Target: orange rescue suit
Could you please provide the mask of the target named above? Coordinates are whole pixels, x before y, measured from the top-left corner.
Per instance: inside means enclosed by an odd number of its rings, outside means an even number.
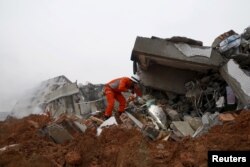
[[[125,111],[126,104],[126,100],[122,94],[121,92],[126,92],[130,89],[133,89],[133,82],[130,78],[126,77],[121,77],[123,78],[118,78],[111,81],[105,85],[104,89],[104,93],[106,97],[107,102],[107,106],[105,112],[105,116],[109,117],[112,115],[112,111],[114,107],[115,101],[116,99],[119,103],[119,107],[118,112],[121,113]]]

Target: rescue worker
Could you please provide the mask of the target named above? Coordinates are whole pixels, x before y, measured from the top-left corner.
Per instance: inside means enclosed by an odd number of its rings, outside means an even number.
[[[116,99],[119,103],[119,107],[118,112],[119,115],[123,113],[125,110],[126,104],[126,100],[124,96],[123,97],[122,92],[129,92],[133,94],[135,93],[138,96],[142,96],[141,89],[140,91],[139,84],[139,77],[136,75],[130,78],[126,77],[123,77],[115,79],[105,84],[104,89],[104,95],[106,96],[107,104],[104,115],[106,120],[107,119],[111,116],[112,116],[112,112],[114,107],[115,101]]]

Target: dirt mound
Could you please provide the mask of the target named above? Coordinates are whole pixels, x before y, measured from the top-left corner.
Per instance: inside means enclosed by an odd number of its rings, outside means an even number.
[[[207,166],[207,150],[250,150],[250,111],[242,111],[234,121],[228,122],[222,125],[213,127],[207,134],[195,139],[186,138],[179,142],[171,140],[165,141],[152,141],[146,138],[136,129],[126,129],[120,126],[114,126],[103,130],[100,136],[96,136],[96,131],[92,129],[87,130],[84,134],[80,134],[71,141],[64,144],[57,144],[48,138],[40,135],[39,129],[51,121],[47,116],[38,116],[34,115],[21,119],[11,119],[4,122],[0,122],[0,149],[8,145],[17,144],[4,151],[0,151],[0,166],[8,167],[19,166],[23,166],[27,167],[32,166],[42,167],[55,166],[77,166],[104,167],[121,166],[125,167],[130,166],[180,166]]]

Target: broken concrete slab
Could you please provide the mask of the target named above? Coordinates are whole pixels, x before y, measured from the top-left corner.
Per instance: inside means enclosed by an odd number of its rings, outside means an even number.
[[[186,121],[190,124],[191,128],[195,131],[201,126],[203,125],[202,122],[201,118],[197,117],[193,117],[186,115],[183,117],[184,121]]]
[[[205,113],[204,115],[203,113],[202,120],[203,125],[209,125],[211,121],[209,117],[210,113]]]
[[[177,133],[183,135],[181,136],[180,137],[188,136],[192,136],[194,133],[194,131],[191,127],[188,122],[184,121],[173,121],[171,125],[172,129],[173,127],[174,132],[179,132]]]
[[[175,110],[168,108],[167,107],[166,112],[172,121],[180,121],[180,117],[178,112]]]
[[[203,125],[199,127],[195,132],[192,137],[195,138],[195,137],[199,137],[207,133],[208,133],[208,132],[210,128],[210,126],[208,125]]]
[[[229,60],[227,64],[225,64],[221,69],[220,67],[220,72],[221,76],[225,79],[228,84],[232,89],[235,94],[243,105],[248,106],[246,105],[250,104],[250,76],[245,73],[239,66],[237,63],[232,60]]]
[[[64,128],[63,126],[56,124],[52,124],[48,126],[47,125],[46,129],[50,138],[56,143],[61,144],[62,144],[69,141],[73,139],[73,138],[69,132],[65,129]]]
[[[167,41],[163,39],[154,39],[139,37],[137,37],[134,46],[132,53],[131,60],[134,61],[134,73],[138,72],[142,83],[146,86],[152,87],[156,89],[168,91],[183,94],[185,93],[184,83],[188,81],[197,76],[197,73],[203,73],[211,69],[217,70],[219,66],[220,62],[210,59],[211,51],[212,50],[210,47],[206,47],[194,45],[190,45],[186,43],[181,42],[177,43],[171,41]]]
[[[142,129],[144,125],[137,119],[131,114],[129,112],[125,112],[125,113],[135,124],[136,125],[141,129]]]
[[[67,96],[68,96],[79,93],[79,90],[76,83],[73,83],[66,85],[50,93],[45,96],[46,102],[47,103],[48,103],[59,98],[61,98]]]
[[[82,132],[84,133],[86,131],[87,127],[87,126],[76,121],[74,121],[74,123],[81,131]]]
[[[180,68],[184,68],[188,66],[190,69],[194,69],[199,70],[203,68],[207,69],[208,68],[214,67],[218,67],[218,62],[214,62],[209,60],[209,58],[211,55],[211,47],[207,47],[194,45],[190,45],[184,42],[178,43],[170,41],[167,41],[163,39],[154,39],[141,37],[137,37],[133,48],[131,60],[143,58],[146,60],[150,57],[151,60],[160,60],[165,62],[169,65],[173,67],[178,67],[176,66],[180,65]],[[144,62],[147,63],[149,62]]]
[[[153,127],[146,125],[143,124],[131,114],[129,112],[125,112],[125,113],[130,120],[132,120],[132,121],[137,127],[141,129],[142,133],[146,136],[152,139],[153,140],[157,139],[158,135],[159,137],[160,131]],[[131,122],[125,120],[127,124],[128,122],[130,125],[128,126],[132,125]]]
[[[212,114],[208,112],[204,113],[206,114],[203,114],[202,118],[201,118],[203,126],[204,125],[209,127],[213,127],[212,126],[221,124],[221,123],[218,117],[220,115],[218,114],[220,113],[216,112]]]

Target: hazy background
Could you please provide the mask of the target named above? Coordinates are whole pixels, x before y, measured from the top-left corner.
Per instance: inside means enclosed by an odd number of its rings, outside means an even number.
[[[9,110],[24,91],[32,87],[40,82],[63,74],[72,81],[78,80],[78,82],[83,83],[87,81],[94,83],[104,83],[116,77],[125,76],[130,76],[132,73],[132,64],[130,57],[136,37],[141,36],[147,37],[156,36],[164,38],[171,37],[175,35],[188,37],[203,41],[205,45],[210,45],[216,37],[222,33],[232,29],[241,34],[245,28],[250,25],[250,0],[244,0],[132,0],[57,0],[0,0],[0,111],[5,111]]]

